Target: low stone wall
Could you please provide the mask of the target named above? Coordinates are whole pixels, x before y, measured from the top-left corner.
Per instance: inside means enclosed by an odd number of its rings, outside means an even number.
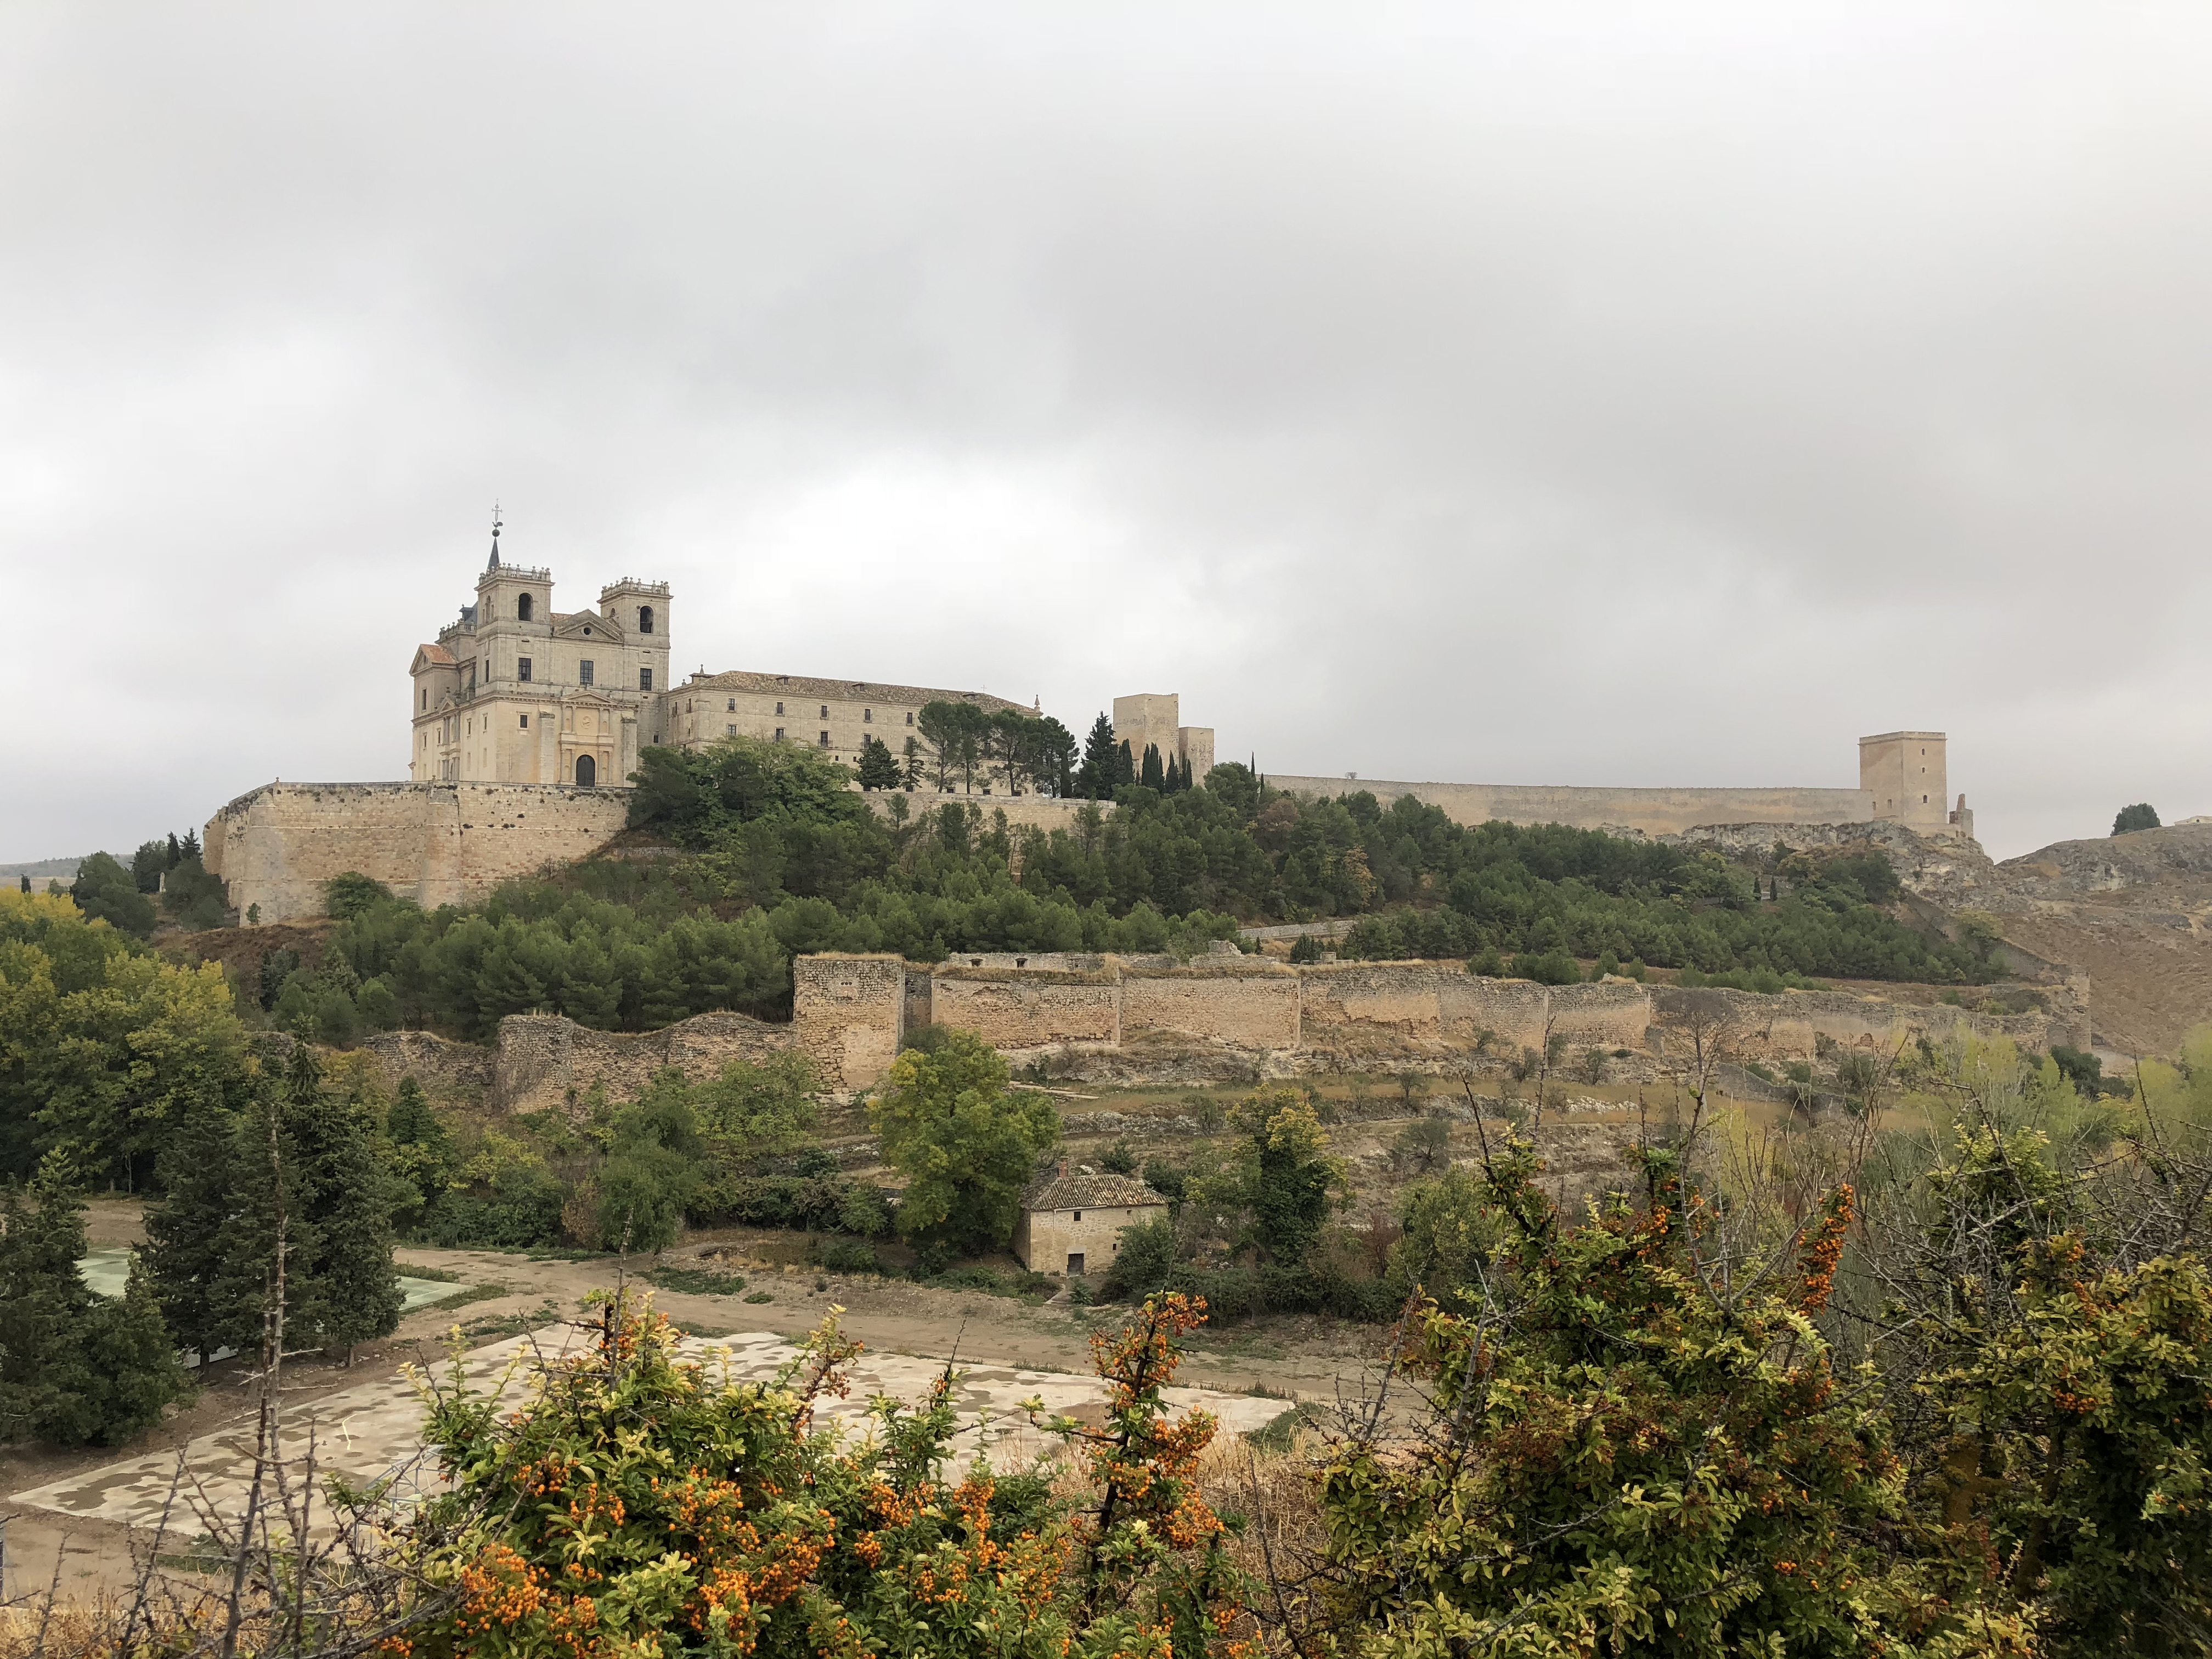
[[[1272,787],[1323,799],[1364,790],[1386,805],[1407,794],[1440,808],[1456,823],[1470,825],[1497,820],[1520,824],[1559,823],[1579,828],[1638,830],[1648,835],[1678,834],[1702,825],[1863,823],[1874,817],[1874,794],[1867,790],[1785,787],[1736,788],[1615,788],[1559,786],[1511,786],[1269,775]]]
[[[206,867],[225,881],[228,902],[246,926],[325,915],[323,884],[340,873],[360,872],[426,907],[479,902],[501,882],[586,858],[621,832],[627,818],[628,791],[550,786],[464,783],[270,784],[232,801],[208,822],[204,836]]]
[[[732,1060],[757,1060],[794,1047],[795,1035],[791,1027],[774,1025],[732,1012],[702,1014],[658,1030],[641,1033],[609,1032],[585,1027],[558,1015],[511,1016],[501,1020],[493,1058],[490,1103],[506,1111],[572,1110],[598,1086],[613,1101],[633,1098],[642,1092],[656,1073],[672,1066],[695,1083],[714,1078]]]
[[[981,832],[991,831],[998,814],[1004,814],[1008,828],[1075,830],[1082,810],[1095,805],[1103,816],[1110,817],[1117,809],[1115,803],[1035,795],[983,795],[918,791],[865,791],[863,798],[878,815],[890,817],[893,799],[906,800],[910,817],[936,812],[947,805],[977,808]]]

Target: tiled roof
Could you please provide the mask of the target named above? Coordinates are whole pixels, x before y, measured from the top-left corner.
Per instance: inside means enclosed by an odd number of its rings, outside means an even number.
[[[418,653],[433,664],[438,665],[454,665],[456,660],[451,653],[443,645],[435,643],[426,643],[418,647]]]
[[[1165,1198],[1141,1180],[1116,1175],[1054,1175],[1035,1182],[1023,1194],[1023,1206],[1032,1211],[1165,1205]]]
[[[873,699],[889,703],[923,704],[936,700],[970,702],[988,710],[1018,709],[1030,713],[1027,707],[990,694],[878,683],[846,681],[744,671],[730,671],[713,675],[691,677],[680,690],[722,690],[844,700]]]

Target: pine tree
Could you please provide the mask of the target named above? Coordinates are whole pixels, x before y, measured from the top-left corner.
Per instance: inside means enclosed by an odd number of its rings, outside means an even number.
[[[923,758],[921,746],[916,736],[909,735],[904,740],[901,786],[908,790],[919,789],[924,781]]]
[[[319,1246],[307,1216],[302,1157],[291,1132],[286,1091],[264,1079],[237,1121],[226,1157],[234,1181],[206,1285],[210,1343],[252,1355],[261,1352],[275,1308],[282,1250],[283,1339],[288,1350],[313,1345],[323,1322],[318,1285],[311,1269]],[[303,1042],[294,1053],[313,1063]]]
[[[864,790],[896,789],[901,786],[901,769],[898,760],[893,756],[887,744],[873,735],[863,738],[857,779]]]
[[[1148,744],[1145,749],[1141,764],[1141,769],[1138,781],[1141,786],[1156,791],[1162,789],[1164,780],[1160,755],[1157,745]]]
[[[148,1289],[179,1342],[204,1357],[222,1345],[214,1292],[223,1261],[236,1179],[233,1159],[238,1125],[234,1113],[210,1108],[191,1115],[180,1127],[158,1165],[164,1189],[162,1198],[146,1212],[145,1224],[149,1242],[140,1256],[148,1271]]]
[[[0,1428],[12,1437],[30,1435],[58,1444],[118,1443],[158,1420],[163,1407],[189,1389],[144,1275],[134,1266],[129,1293],[118,1302],[100,1296],[85,1285],[76,1264],[87,1250],[83,1202],[61,1153],[52,1152],[42,1163],[31,1185],[32,1206],[12,1186],[0,1198]]]
[[[306,1161],[308,1213],[319,1245],[310,1265],[319,1297],[320,1321],[314,1334],[323,1346],[345,1348],[349,1363],[354,1346],[396,1331],[404,1299],[392,1257],[395,1178],[377,1147],[374,1123],[366,1108],[318,1089],[295,1103],[296,1139]]]

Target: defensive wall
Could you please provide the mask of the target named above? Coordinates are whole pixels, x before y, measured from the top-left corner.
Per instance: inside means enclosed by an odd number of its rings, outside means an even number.
[[[1518,824],[1559,823],[1577,828],[1638,831],[1648,836],[1678,834],[1701,826],[1718,824],[1863,824],[1875,817],[1874,793],[1865,789],[1809,787],[1620,788],[1565,786],[1523,786],[1393,781],[1366,779],[1268,775],[1266,781],[1273,787],[1305,796],[1324,799],[1364,790],[1387,805],[1405,794],[1438,807],[1456,823],[1471,826],[1498,819]]]
[[[851,1092],[880,1083],[906,1031],[931,1021],[977,1030],[993,1046],[1016,1055],[1057,1049],[1142,1059],[1209,1051],[1246,1057],[1280,1074],[1447,1066],[1475,1055],[1509,1056],[1559,1037],[1572,1049],[1621,1048],[1667,1062],[1689,1060],[1701,1038],[1737,1062],[1814,1060],[1832,1047],[1889,1057],[1924,1036],[1938,1045],[1966,1034],[2010,1039],[2026,1050],[2087,1042],[2087,1013],[2065,1004],[2011,1016],[1821,990],[1765,994],[1646,985],[1621,980],[1559,987],[1469,975],[1455,962],[1290,963],[1245,955],[1194,958],[1061,955],[965,957],[924,968],[890,955],[822,954],[793,961],[794,1018],[787,1026],[728,1012],[702,1014],[653,1032],[593,1030],[556,1014],[508,1016],[490,1050],[419,1033],[389,1033],[369,1041],[393,1081],[410,1072],[435,1094],[475,1099],[501,1111],[575,1110],[597,1086],[616,1101],[636,1097],[657,1071],[673,1066],[695,1081],[714,1077],[728,1063],[799,1048],[814,1060],[826,1086]]]
[[[480,901],[501,882],[587,857],[622,831],[628,811],[628,791],[544,785],[453,782],[312,784],[275,782],[233,800],[207,823],[203,838],[208,870],[222,878],[241,922],[264,924],[325,914],[323,883],[349,871],[368,876],[426,907]]]
[[[890,817],[894,799],[906,801],[910,819],[935,812],[947,805],[975,808],[981,830],[987,832],[994,827],[995,815],[1004,814],[1008,828],[1074,830],[1083,809],[1097,805],[1102,815],[1110,817],[1117,809],[1115,803],[1029,794],[1012,795],[975,794],[928,790],[885,790],[864,792],[863,798],[879,816]]]

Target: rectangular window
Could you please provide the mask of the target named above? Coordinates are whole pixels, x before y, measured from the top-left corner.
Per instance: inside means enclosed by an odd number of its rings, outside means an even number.
[[[784,742],[786,738],[786,731],[784,727],[779,726],[775,729],[774,740],[779,743]]]
[[[532,659],[527,657],[518,658],[518,679],[523,683],[530,683],[532,679]]]
[[[736,736],[736,729],[734,724],[726,725],[726,736]]]
[[[830,711],[829,705],[820,705],[820,718],[825,719],[829,717]]]
[[[641,668],[640,690],[645,691],[651,691],[653,688],[653,670],[649,667]]]
[[[830,740],[830,736],[828,731],[824,730],[819,733],[818,746],[823,748],[829,748]]]
[[[910,711],[906,714],[905,720],[905,724],[909,726],[915,726],[915,714]]]
[[[580,686],[589,687],[594,685],[594,662],[590,659],[580,659],[579,665],[579,683]]]
[[[726,712],[734,712],[735,706],[734,698],[731,697],[727,701]],[[779,714],[782,712],[781,703],[776,710]]]
[[[780,701],[775,703],[775,713],[780,716],[786,713],[784,703]],[[732,699],[732,706],[734,706]]]
[[[520,729],[526,730],[529,726],[529,717],[526,713],[519,716]]]
[[[872,723],[872,710],[864,708],[863,716],[864,723]]]

